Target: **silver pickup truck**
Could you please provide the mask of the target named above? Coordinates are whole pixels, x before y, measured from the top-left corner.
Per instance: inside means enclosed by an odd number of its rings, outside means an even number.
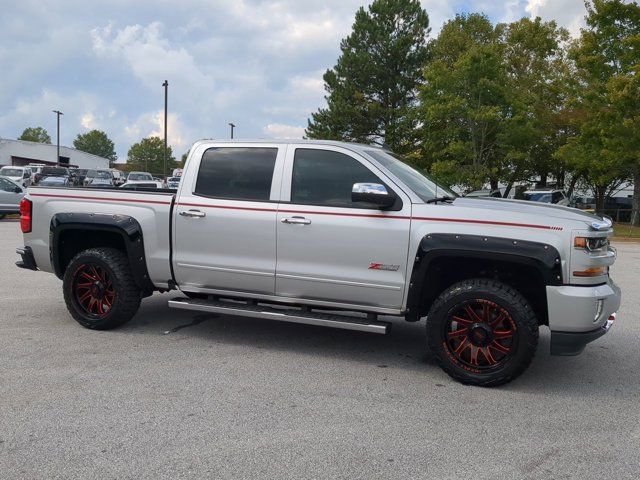
[[[426,316],[426,340],[436,360],[449,375],[464,383],[486,386],[504,384],[525,371],[535,353],[540,325],[550,327],[552,355],[577,355],[587,343],[606,333],[613,323],[622,295],[608,274],[617,254],[608,242],[612,232],[610,220],[565,207],[512,200],[459,198],[384,149],[347,143],[315,141],[199,141],[191,148],[178,190],[126,191],[114,189],[30,188],[21,205],[21,226],[25,238],[18,267],[54,272],[63,282],[64,298],[71,314],[81,325],[94,329],[111,329],[129,321],[140,307],[141,299],[154,293],[179,289],[184,294],[168,301],[170,308],[262,318],[386,334],[391,324],[378,316],[397,316],[413,323]]]

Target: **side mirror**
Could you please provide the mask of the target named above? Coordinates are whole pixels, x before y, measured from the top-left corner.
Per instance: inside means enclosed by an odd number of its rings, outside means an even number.
[[[382,209],[391,207],[395,202],[396,196],[393,192],[389,192],[384,185],[373,183],[355,183],[352,188],[352,202],[361,202],[373,204]]]
[[[23,191],[21,187],[17,186],[14,189],[14,193],[22,193],[22,191]]]

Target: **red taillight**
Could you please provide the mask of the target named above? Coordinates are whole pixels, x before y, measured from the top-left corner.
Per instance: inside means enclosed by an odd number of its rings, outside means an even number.
[[[20,221],[21,229],[23,233],[30,233],[32,230],[32,202],[24,197],[20,203]]]

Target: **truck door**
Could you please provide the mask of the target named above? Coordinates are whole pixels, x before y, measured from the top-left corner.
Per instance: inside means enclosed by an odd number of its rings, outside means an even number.
[[[276,237],[276,210],[286,146],[279,144],[256,144],[226,143],[219,146],[201,145],[195,149],[180,185],[174,210],[173,231],[174,246],[173,263],[175,277],[180,287],[188,291],[203,292],[212,291],[247,292],[273,295],[275,287]]]
[[[342,147],[319,145],[289,145],[283,179],[283,202],[279,205],[277,233],[276,295],[351,304],[394,308],[401,308],[405,282],[410,226],[411,206],[410,199],[368,160]],[[395,193],[399,198],[395,210],[381,210],[372,205],[353,202],[351,197],[353,185],[362,182],[381,184]]]

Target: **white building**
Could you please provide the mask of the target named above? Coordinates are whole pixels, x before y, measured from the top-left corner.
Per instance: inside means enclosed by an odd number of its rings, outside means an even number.
[[[56,158],[57,145],[18,140],[4,139],[0,138],[0,166],[23,166],[35,163],[49,165],[57,165]],[[60,145],[60,153],[59,164],[63,166],[72,166],[84,169],[104,169],[109,168],[109,160],[105,158],[84,152],[68,147]]]

